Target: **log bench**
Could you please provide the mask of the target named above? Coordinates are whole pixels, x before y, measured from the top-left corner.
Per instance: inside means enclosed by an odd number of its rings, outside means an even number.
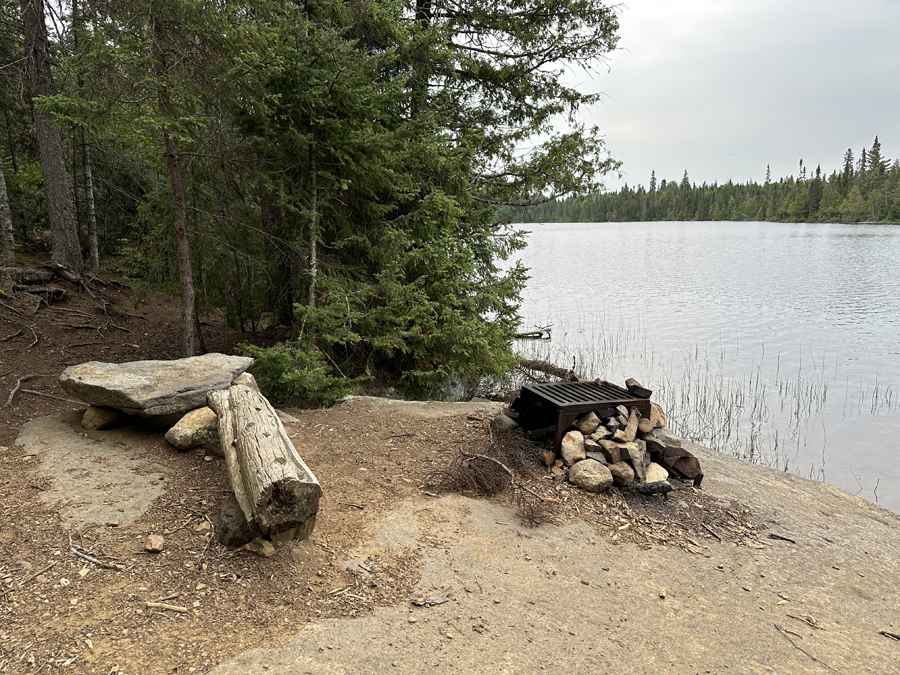
[[[313,530],[322,490],[317,479],[298,454],[272,405],[258,390],[252,376],[245,374],[235,380],[230,388],[209,392],[208,404],[217,414],[219,436],[232,488],[239,505],[249,523],[254,523],[266,534],[278,539],[306,539]]]

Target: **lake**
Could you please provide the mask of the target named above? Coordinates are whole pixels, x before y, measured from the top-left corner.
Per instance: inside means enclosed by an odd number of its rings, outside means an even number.
[[[528,248],[518,254],[531,276],[522,298],[523,327],[552,325],[551,340],[516,342],[521,353],[572,367],[584,375],[622,384],[628,376],[638,379],[666,409],[672,430],[719,450],[826,482],[900,513],[900,283],[900,226],[872,224],[794,224],[759,222],[654,222],[622,223],[526,224]]]

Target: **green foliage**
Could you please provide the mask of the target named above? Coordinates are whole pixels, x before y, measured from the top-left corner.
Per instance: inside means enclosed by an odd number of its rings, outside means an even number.
[[[90,137],[98,218],[104,242],[129,256],[126,273],[142,288],[178,289],[179,277],[172,234],[173,215],[182,210],[170,182],[164,137],[177,139],[184,186],[184,200],[198,310],[221,312],[236,329],[279,325],[290,339],[269,350],[254,350],[258,373],[275,396],[328,402],[370,377],[402,384],[410,396],[442,396],[446,386],[501,374],[513,364],[511,344],[526,270],[503,262],[524,244],[522,235],[496,216],[497,206],[527,204],[600,190],[604,174],[619,167],[606,151],[598,130],[576,124],[576,112],[600,98],[568,86],[562,77],[568,68],[596,68],[616,45],[617,10],[597,0],[563,0],[550,4],[517,0],[475,0],[464,5],[446,0],[318,0],[304,3],[161,0],[150,6],[132,3],[83,4],[81,18],[60,15],[70,26],[54,44],[59,92],[38,102],[72,138]],[[0,38],[0,51],[14,53],[17,46]],[[76,190],[82,181],[74,155]]]
[[[881,155],[881,145],[876,137],[870,150],[862,149],[860,163],[854,166],[852,150],[847,150],[841,172],[825,176],[817,166],[812,178],[795,178],[791,176],[772,183],[769,168],[763,186],[754,183],[740,184],[731,183],[692,186],[685,171],[681,182],[661,180],[657,190],[655,171],[651,175],[651,189],[623,187],[619,191],[566,199],[532,207],[508,209],[503,213],[515,222],[624,222],[670,220],[762,220],[796,222],[900,222],[900,162],[891,163]],[[807,175],[801,161],[802,175]]]
[[[252,370],[269,398],[276,404],[313,404],[326,407],[345,395],[356,393],[361,378],[352,379],[334,376],[331,366],[325,360],[323,354],[309,345],[294,341],[281,343],[274,347],[265,349],[250,345],[244,345],[244,354],[255,358]]]

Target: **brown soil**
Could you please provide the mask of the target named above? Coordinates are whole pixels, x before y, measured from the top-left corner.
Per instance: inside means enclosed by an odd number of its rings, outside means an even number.
[[[158,673],[203,672],[251,647],[281,646],[306,623],[324,618],[368,615],[378,607],[407,602],[420,573],[415,554],[386,553],[348,570],[343,565],[379,518],[407,498],[427,502],[434,498],[440,476],[462,449],[477,453],[535,452],[519,434],[497,438],[472,414],[429,418],[399,413],[391,407],[339,405],[329,410],[289,410],[300,421],[287,427],[303,458],[319,478],[325,492],[316,528],[309,541],[278,545],[277,555],[266,559],[218,545],[214,537],[196,529],[208,520],[215,527],[220,503],[229,490],[222,460],[173,450],[158,431],[140,429],[148,461],[165,465],[165,492],[144,516],[128,527],[99,526],[69,533],[63,526],[59,506],[41,501],[50,481],[35,470],[40,459],[14,444],[22,424],[34,418],[84,409],[61,390],[56,378],[67,366],[91,360],[117,362],[178,356],[177,300],[157,293],[135,308],[126,285],[97,286],[92,294],[60,280],[70,297],[63,303],[39,306],[36,296],[12,292],[6,281],[0,309],[0,404],[4,421],[0,434],[0,673],[52,672],[61,668],[74,673]],[[584,519],[608,540],[648,546],[665,542],[707,557],[705,542],[722,537],[754,548],[758,526],[737,502],[727,509],[698,489],[682,491],[672,498],[693,508],[672,509],[672,502],[613,491],[596,497],[574,489],[534,463],[517,480],[546,499],[534,513],[560,523]],[[235,333],[212,317],[202,327],[208,350],[231,353],[240,342],[271,343],[273,335]],[[144,553],[144,540],[149,533],[164,534],[167,549],[158,555]],[[536,499],[520,489],[491,497],[502,504]],[[147,601],[161,601],[187,611],[148,608]],[[104,563],[103,568],[74,553],[72,546]],[[102,432],[86,432],[89,437],[103,438]]]

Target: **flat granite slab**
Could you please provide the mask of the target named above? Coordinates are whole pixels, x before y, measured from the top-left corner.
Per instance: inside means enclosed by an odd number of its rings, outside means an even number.
[[[68,394],[90,405],[115,408],[127,413],[147,417],[183,413],[206,405],[207,393],[228,387],[233,379],[245,371],[253,362],[253,358],[212,353],[169,361],[149,360],[116,364],[93,361],[69,367],[60,376],[59,380],[62,387]]]

